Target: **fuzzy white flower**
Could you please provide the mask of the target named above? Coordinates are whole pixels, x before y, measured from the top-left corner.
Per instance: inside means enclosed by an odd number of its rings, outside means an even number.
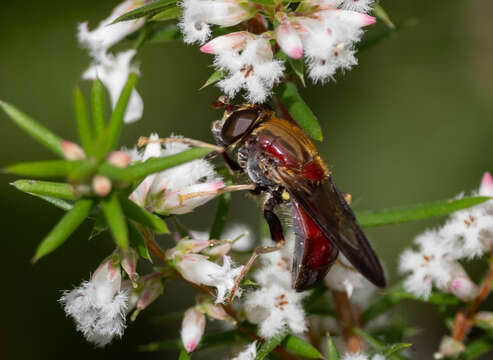
[[[220,303],[224,302],[226,295],[232,288],[236,279],[240,274],[243,266],[235,267],[234,268],[231,260],[228,256],[223,256],[223,265],[221,266],[209,260],[207,256],[196,254],[185,254],[175,256],[174,260],[176,268],[185,279],[196,284],[201,284],[214,287],[217,289],[216,303]],[[240,296],[241,292],[237,291],[234,296]]]
[[[130,34],[139,29],[145,22],[144,18],[111,24],[120,16],[132,10],[145,4],[145,0],[128,0],[123,2],[113,9],[109,17],[101,21],[96,29],[89,31],[87,21],[78,25],[78,41],[83,47],[87,48],[91,57],[99,63],[107,66],[111,66],[112,60],[107,53],[108,49]]]
[[[215,66],[219,69],[225,70],[229,72],[229,76],[219,82],[218,85],[228,96],[233,97],[243,88],[246,92],[246,97],[249,102],[254,103],[262,103],[270,96],[273,86],[280,81],[283,75],[284,67],[282,61],[273,59],[273,55],[270,43],[267,39],[261,38],[256,38],[247,40],[243,50],[241,52],[236,50],[224,51],[215,56]]]
[[[214,198],[226,185],[216,173],[212,164],[203,159],[197,159],[161,172],[147,176],[130,196],[130,199],[149,211],[165,215],[189,213],[199,206]],[[158,142],[151,142],[160,138],[156,133],[150,136],[151,141],[143,151],[133,150],[129,152],[134,161],[145,161],[150,158],[173,155],[189,149],[189,146],[181,143],[166,143],[163,148]]]
[[[180,23],[180,27],[184,35],[184,40],[187,44],[196,42],[203,43],[208,39],[211,33],[210,25],[217,25],[225,27],[233,26],[251,17],[255,12],[255,7],[251,4],[240,4],[235,0],[184,0],[181,4],[183,11],[183,16]]]
[[[116,55],[108,54],[104,63],[94,63],[83,73],[83,79],[88,80],[92,80],[99,79],[108,90],[113,108],[116,106],[117,102],[129,76],[133,72],[138,73],[138,68],[131,62],[136,53],[136,50],[127,50]],[[134,122],[138,120],[142,117],[144,104],[142,99],[134,88],[131,94],[124,117],[124,122],[129,123]]]
[[[243,351],[238,354],[233,360],[254,360],[257,354],[256,343],[256,341],[246,347]]]
[[[255,241],[252,232],[253,231],[250,227],[245,224],[238,223],[234,223],[226,228],[222,236],[223,239],[227,239],[233,241],[232,249],[238,251],[248,251],[252,249]]]
[[[338,259],[334,265],[330,269],[327,275],[324,279],[325,284],[331,289],[339,291],[345,291],[350,299],[354,290],[367,287],[372,287],[372,285],[363,277],[359,271],[355,269],[345,257],[341,254],[339,254]]]
[[[358,353],[354,354],[346,353],[342,358],[342,360],[383,360],[387,359],[382,355],[380,354],[376,354],[371,357],[370,356],[363,353]]]
[[[125,328],[125,317],[128,297],[126,293],[121,290],[121,278],[120,267],[113,256],[109,256],[98,268],[92,276],[90,281],[85,281],[78,287],[70,291],[65,291],[59,301],[63,306],[66,314],[74,319],[78,331],[82,332],[86,339],[101,348],[111,342],[113,338],[122,336]]]

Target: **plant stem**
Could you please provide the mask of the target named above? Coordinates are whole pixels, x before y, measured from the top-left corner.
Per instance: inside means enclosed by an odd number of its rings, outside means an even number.
[[[363,339],[352,331],[353,328],[360,328],[359,317],[356,310],[352,305],[346,292],[333,290],[331,291],[336,307],[336,317],[347,347],[349,353],[357,353],[363,350]]]
[[[480,306],[488,296],[492,290],[493,276],[493,255],[491,255],[489,261],[489,271],[485,279],[481,285],[479,292],[477,296],[470,304],[468,308],[463,311],[459,312],[456,316],[452,333],[454,340],[462,342],[472,326],[473,326],[473,319],[478,310]]]

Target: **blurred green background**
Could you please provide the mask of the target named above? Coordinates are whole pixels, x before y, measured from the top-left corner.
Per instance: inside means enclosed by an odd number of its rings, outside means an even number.
[[[326,140],[317,147],[333,170],[335,179],[342,191],[352,193],[356,210],[375,209],[449,198],[463,191],[469,192],[478,186],[482,173],[493,168],[493,44],[491,40],[493,1],[424,0],[388,1],[382,2],[396,24],[411,18],[419,20],[417,26],[404,30],[359,55],[359,67],[325,86],[311,86],[302,93],[321,121]],[[3,174],[0,183],[2,246],[0,269],[2,274],[0,342],[2,359],[44,359],[63,358],[120,359],[137,357],[141,359],[174,358],[173,353],[138,354],[137,345],[155,340],[178,336],[179,322],[163,325],[152,322],[156,314],[183,309],[193,303],[193,291],[176,283],[171,283],[160,300],[128,327],[123,341],[118,341],[104,350],[95,349],[80,336],[57,302],[61,289],[68,289],[84,280],[113,246],[107,236],[87,242],[90,223],[83,226],[60,250],[32,267],[30,260],[36,246],[61,215],[60,211],[14,190],[9,184],[13,178]],[[0,13],[0,98],[18,106],[65,138],[76,139],[72,106],[72,90],[90,60],[76,42],[76,23],[89,20],[92,28],[116,5],[117,1],[4,1]],[[144,119],[124,129],[123,144],[130,146],[142,135],[155,131],[164,136],[171,132],[212,142],[209,131],[210,123],[221,115],[208,105],[220,94],[216,89],[197,90],[210,73],[211,57],[178,42],[162,45],[146,44],[140,56],[142,76],[137,88],[145,101]],[[394,280],[398,255],[424,227],[439,224],[439,220],[368,230],[369,235]],[[1,113],[0,118],[0,166],[20,161],[50,159],[51,154],[23,134]],[[406,304],[406,315],[424,331],[416,338],[415,359],[435,351],[443,330],[434,309],[425,305]],[[257,220],[255,202],[235,193],[231,219],[255,225]],[[210,224],[215,204],[211,204],[184,218],[185,225],[203,230]]]

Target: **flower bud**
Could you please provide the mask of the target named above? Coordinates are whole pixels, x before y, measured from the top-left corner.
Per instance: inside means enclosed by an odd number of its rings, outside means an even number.
[[[115,166],[120,168],[124,168],[128,166],[130,164],[131,160],[131,156],[127,153],[123,151],[113,151],[108,155],[107,159],[109,163]]]
[[[163,293],[163,287],[162,282],[160,278],[148,278],[144,283],[143,290],[138,301],[137,306],[137,310],[141,311],[147,307]]]
[[[236,25],[252,16],[255,11],[255,7],[253,5],[243,4],[241,6],[237,0],[217,0],[213,1],[205,0],[200,2],[204,6],[204,10],[210,10],[208,11],[204,11],[200,19],[201,20],[207,23],[217,25],[224,27],[228,27]]]
[[[186,351],[189,353],[195,350],[201,339],[204,333],[206,321],[204,314],[194,308],[190,308],[185,312],[184,317],[182,322],[181,337],[183,343]]]
[[[200,305],[200,310],[211,318],[217,320],[225,320],[229,318],[228,314],[226,312],[223,307],[218,305],[207,302]]]
[[[465,349],[465,345],[463,343],[456,340],[449,336],[445,336],[442,340],[440,345],[439,352],[434,354],[434,359],[442,359],[446,357],[455,357],[462,353]]]
[[[112,301],[113,297],[117,294],[121,287],[121,276],[118,256],[111,255],[100,264],[94,273],[91,278],[91,282],[94,286],[96,297],[100,303],[108,303]]]
[[[479,195],[493,197],[493,178],[489,172],[485,172],[483,175],[479,191]]]
[[[219,191],[225,187],[225,183],[221,181],[220,182],[204,183],[194,184],[167,195],[163,203],[156,212],[167,214],[183,214],[191,212],[197,207],[207,202],[215,197],[219,192]]]
[[[95,194],[101,197],[105,197],[106,196],[110,193],[112,188],[112,184],[110,180],[106,177],[102,175],[96,175],[93,177],[92,184],[92,188]]]
[[[469,301],[473,299],[477,296],[479,290],[476,284],[469,278],[465,272],[463,273],[459,273],[454,277],[449,286],[449,291],[463,301]]]
[[[72,161],[85,159],[86,155],[84,151],[78,144],[64,140],[62,140],[61,143],[62,150],[64,157],[68,160]]]
[[[127,274],[129,278],[132,282],[135,288],[136,286],[137,288],[138,273],[137,275],[136,268],[138,259],[138,255],[136,251],[132,248],[127,249],[129,250],[124,251],[122,258],[121,265],[124,270]]]
[[[294,28],[287,22],[285,22],[277,27],[275,31],[276,39],[283,52],[292,58],[296,59],[300,59],[303,55],[303,47],[302,42],[300,38]]]
[[[228,241],[223,243],[222,243],[204,250],[204,253],[209,256],[216,257],[220,257],[227,254],[231,249],[233,245],[233,243]]]
[[[248,32],[242,31],[238,31],[240,32],[235,32],[225,35],[217,37],[205,44],[200,48],[200,51],[211,54],[219,54],[225,51],[232,50],[239,50],[243,49],[249,36]]]
[[[351,24],[358,27],[363,27],[371,25],[376,22],[376,18],[366,14],[354,11],[346,10],[329,10],[327,11],[323,11],[316,13],[323,19],[336,19],[346,23]]]
[[[492,329],[493,329],[493,312],[481,311],[476,314],[474,318],[474,321],[477,325],[477,323],[481,323],[485,325],[486,325]]]
[[[170,249],[166,251],[166,256],[168,259],[172,259],[177,256],[189,253],[198,253],[203,250],[211,246],[211,242],[208,240],[191,240],[187,238],[183,238],[185,239],[180,240],[175,247]]]

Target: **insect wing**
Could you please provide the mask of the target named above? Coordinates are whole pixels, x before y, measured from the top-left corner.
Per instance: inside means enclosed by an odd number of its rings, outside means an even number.
[[[334,243],[350,262],[357,269],[369,280],[376,285],[380,287],[385,287],[386,281],[382,267],[375,253],[371,247],[365,235],[357,222],[354,214],[341,193],[340,193],[329,175],[326,179],[319,183],[308,183],[304,181],[298,187],[294,181],[289,183],[285,182],[285,186],[295,202],[299,203],[304,210],[320,228],[329,240]],[[316,252],[317,248],[312,250]]]

